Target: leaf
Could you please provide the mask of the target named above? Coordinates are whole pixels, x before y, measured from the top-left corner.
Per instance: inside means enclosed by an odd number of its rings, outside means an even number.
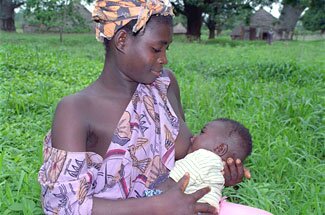
[[[13,203],[13,204],[9,206],[9,209],[13,211],[23,211],[23,204],[22,203],[18,203],[17,202]]]

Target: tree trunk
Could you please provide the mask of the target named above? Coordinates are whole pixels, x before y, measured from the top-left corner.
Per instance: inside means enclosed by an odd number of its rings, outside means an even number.
[[[0,30],[11,32],[15,31],[16,30],[15,25],[15,19],[14,21],[15,14],[14,9],[22,5],[23,3],[20,2],[20,3],[13,2],[12,0],[0,0]]]
[[[184,11],[187,18],[187,37],[191,40],[198,40],[200,39],[202,22],[203,22],[202,14],[203,12],[202,8],[200,8],[194,5],[191,5],[185,1],[184,2]]]
[[[276,29],[276,36],[278,39],[287,40],[292,40],[294,31],[294,29],[300,17],[302,12],[305,10],[306,6],[300,5],[298,5],[284,4],[281,14],[279,18],[279,22],[277,26],[275,27]]]
[[[214,39],[215,37],[216,23],[214,19],[214,16],[210,15],[209,16],[209,17],[206,23],[207,26],[209,30],[209,38],[207,39]]]
[[[209,38],[207,39],[214,39],[215,37],[215,28],[209,28]]]
[[[0,30],[11,32],[15,32],[16,31],[15,27],[15,23],[13,18],[0,18]]]
[[[64,42],[63,41],[63,26],[60,26],[59,29],[60,29],[59,34],[60,32],[60,43]]]

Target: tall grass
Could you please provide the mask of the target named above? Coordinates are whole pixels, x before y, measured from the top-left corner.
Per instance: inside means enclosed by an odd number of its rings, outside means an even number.
[[[321,214],[325,211],[324,174],[325,170],[324,161],[325,126],[324,121],[324,100],[325,46],[324,41],[304,42],[275,42],[272,46],[259,42],[242,42],[223,40],[205,41],[201,43],[187,43],[176,37],[168,52],[169,62],[168,67],[174,71],[180,85],[182,101],[188,125],[194,132],[198,132],[206,122],[218,117],[227,117],[240,121],[250,129],[254,142],[253,153],[245,164],[252,171],[252,179],[239,184],[239,189],[227,188],[224,193],[232,201],[262,208],[276,214]],[[54,110],[60,98],[83,88],[96,79],[102,69],[104,49],[101,44],[97,43],[92,35],[66,35],[63,44],[59,42],[57,35],[39,35],[5,34],[1,33],[0,38],[0,209],[0,214],[40,214],[40,190],[37,180],[37,174],[42,158],[42,138],[50,127]]]

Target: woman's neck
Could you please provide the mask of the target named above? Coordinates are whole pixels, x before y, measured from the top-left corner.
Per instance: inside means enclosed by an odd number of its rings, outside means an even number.
[[[126,95],[126,94],[133,95],[139,83],[136,82],[131,80],[121,72],[117,66],[113,63],[109,63],[106,61],[104,68],[101,74],[95,84],[99,84],[101,88],[111,91],[117,91],[122,93]]]

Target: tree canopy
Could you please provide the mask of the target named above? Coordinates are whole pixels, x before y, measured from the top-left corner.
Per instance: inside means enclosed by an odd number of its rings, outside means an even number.
[[[325,1],[323,0],[312,0],[311,4],[309,8],[304,15],[302,19],[302,22],[305,29],[312,31],[316,31],[321,30],[322,34],[323,33],[325,32]]]

